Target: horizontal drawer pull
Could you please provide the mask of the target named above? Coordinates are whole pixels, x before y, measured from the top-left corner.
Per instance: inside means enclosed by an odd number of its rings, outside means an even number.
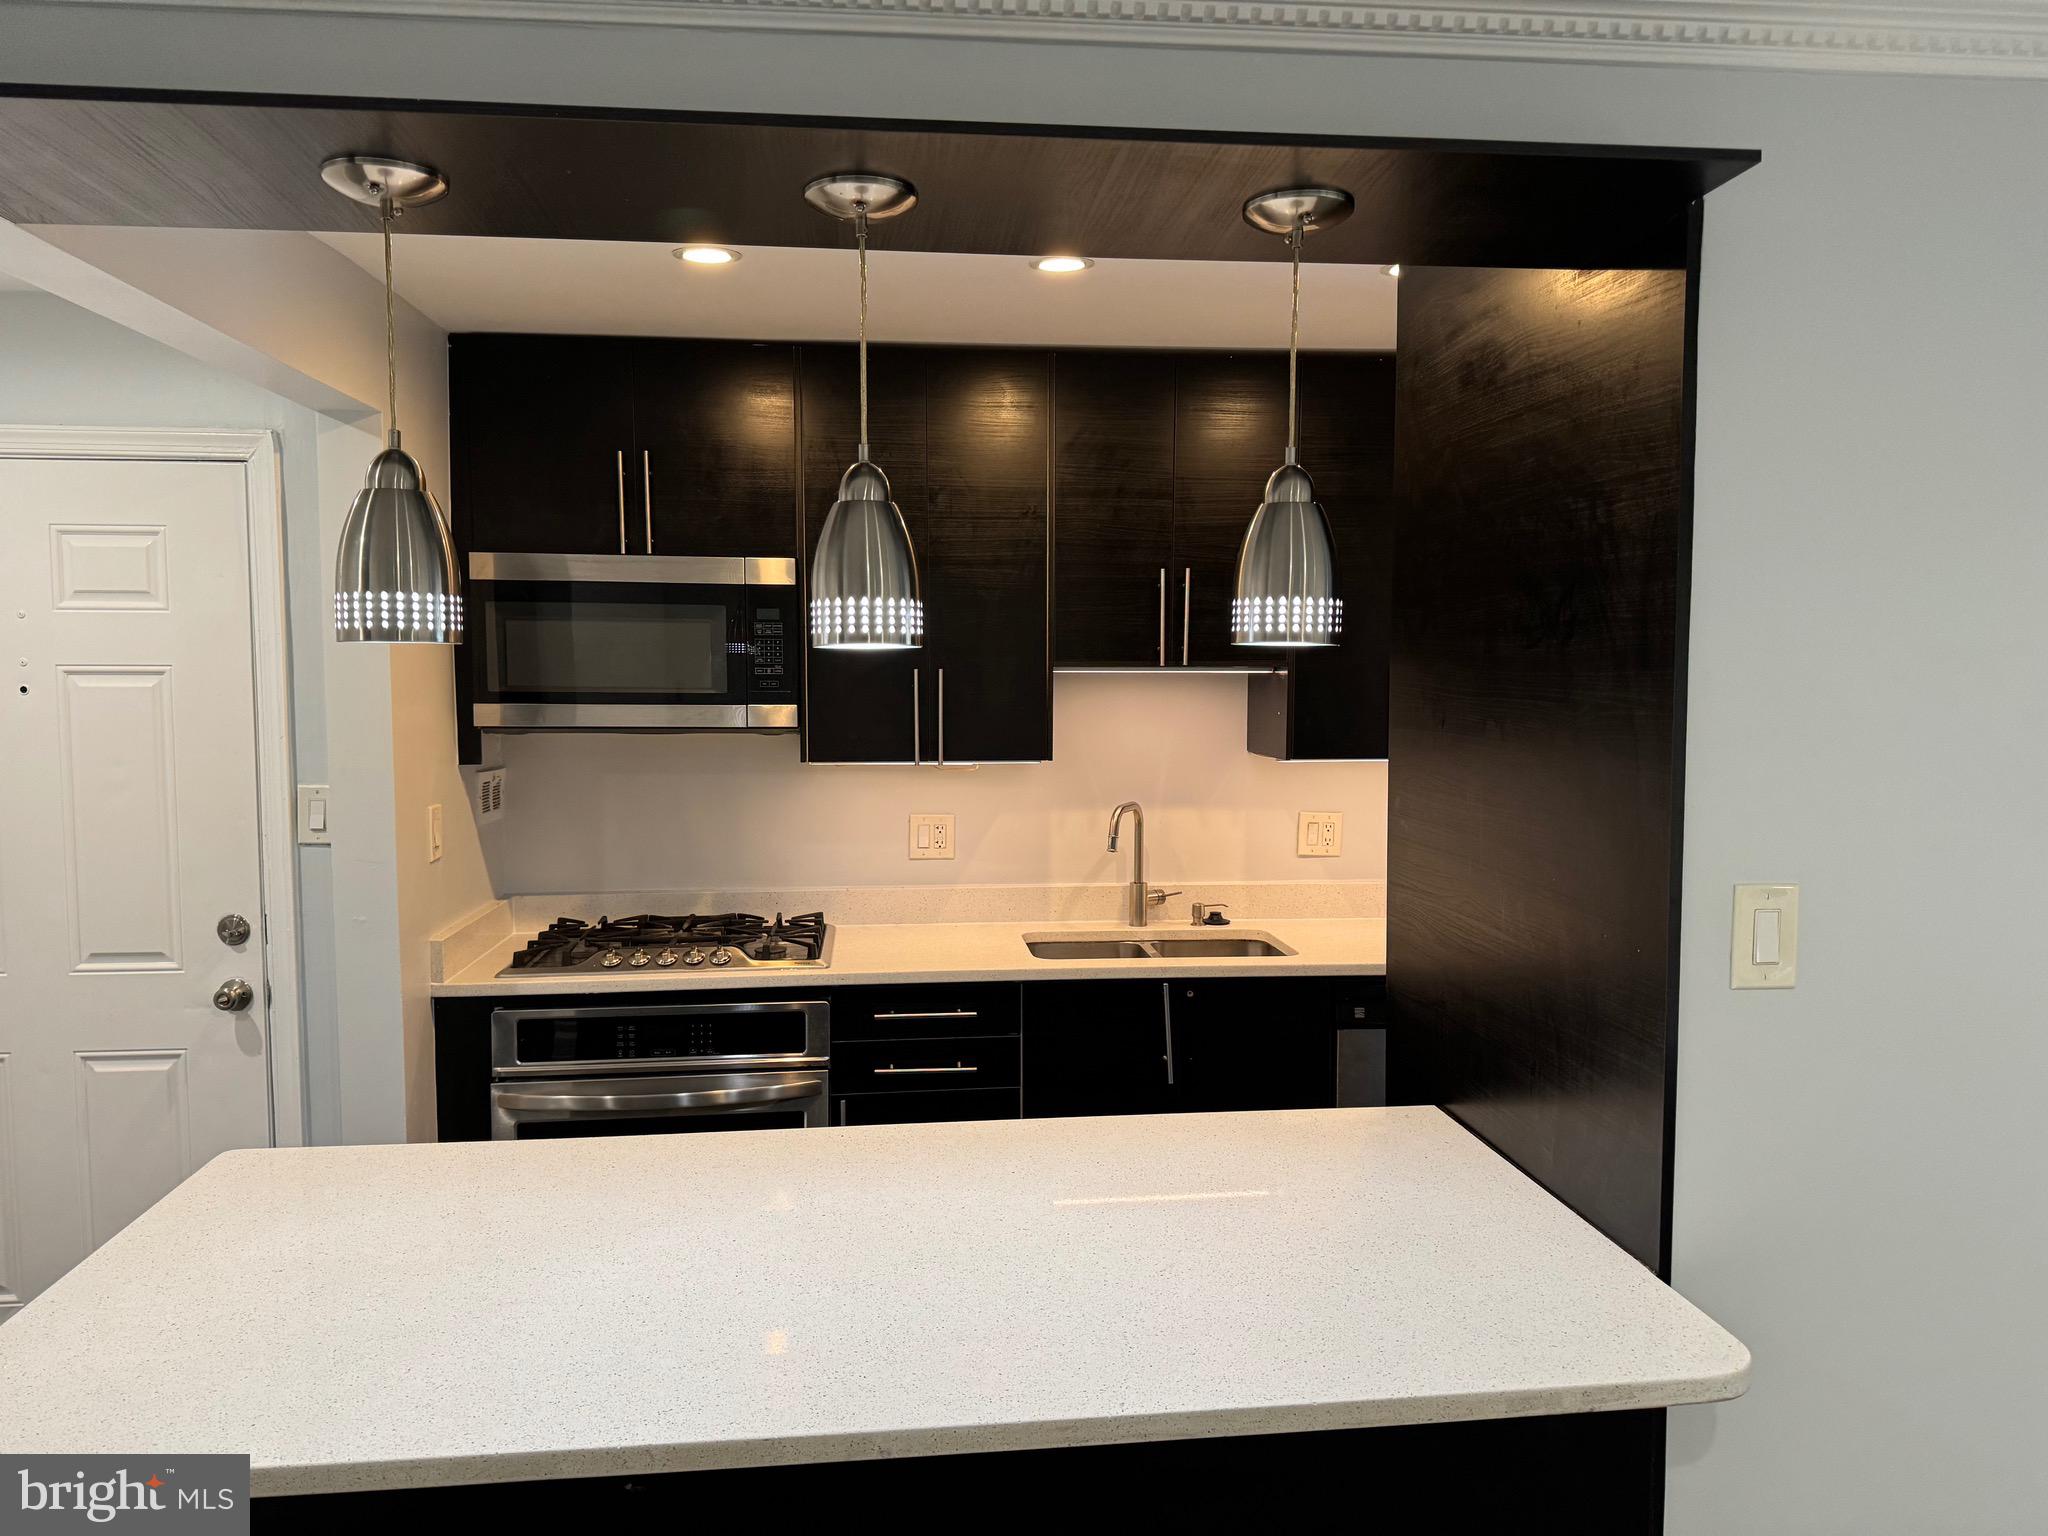
[[[871,1016],[877,1020],[893,1019],[898,1020],[918,1020],[958,1018],[963,1019],[974,1019],[980,1016],[978,1010],[942,1010],[930,1011],[877,1012]]]
[[[949,1066],[933,1066],[907,1067],[886,1066],[872,1069],[875,1075],[900,1075],[950,1073],[974,1073],[980,1070],[979,1065],[956,1064]]]

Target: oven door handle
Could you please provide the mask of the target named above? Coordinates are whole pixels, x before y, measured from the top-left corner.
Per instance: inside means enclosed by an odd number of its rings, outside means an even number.
[[[823,1079],[805,1079],[756,1087],[715,1089],[664,1093],[609,1093],[582,1091],[567,1093],[498,1089],[493,1093],[497,1107],[507,1110],[597,1114],[718,1109],[819,1097],[826,1087]]]

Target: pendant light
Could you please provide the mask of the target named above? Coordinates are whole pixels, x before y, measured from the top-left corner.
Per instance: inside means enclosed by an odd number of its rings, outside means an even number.
[[[1231,613],[1232,641],[1234,645],[1276,648],[1329,647],[1340,642],[1344,606],[1337,592],[1335,552],[1327,518],[1315,498],[1311,478],[1298,462],[1297,448],[1301,246],[1308,233],[1340,223],[1354,208],[1348,192],[1326,188],[1303,188],[1264,193],[1247,201],[1242,214],[1254,227],[1286,237],[1292,261],[1292,302],[1289,343],[1287,444],[1283,464],[1269,477],[1263,501],[1249,522],[1241,548]]]
[[[395,301],[392,277],[392,222],[407,208],[438,200],[449,190],[446,180],[430,167],[382,157],[342,156],[324,161],[321,175],[330,187],[379,210],[383,245],[387,371],[387,446],[372,460],[363,487],[350,506],[337,554],[335,582],[335,634],[337,641],[454,644],[462,639],[463,617],[457,561],[445,517],[427,489],[419,463],[401,447],[397,411]]]
[[[859,436],[856,461],[845,473],[822,529],[810,572],[810,633],[812,646],[825,649],[884,650],[920,648],[924,625],[917,562],[905,524],[883,472],[869,460],[867,350],[867,243],[869,222],[903,213],[916,204],[916,191],[909,183],[882,175],[847,174],[822,177],[806,185],[803,196],[814,206],[854,225],[859,258],[860,298],[858,341]]]

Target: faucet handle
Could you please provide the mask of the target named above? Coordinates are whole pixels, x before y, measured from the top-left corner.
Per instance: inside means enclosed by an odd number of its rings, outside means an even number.
[[[1183,894],[1180,890],[1167,891],[1154,888],[1148,890],[1147,897],[1148,906],[1162,906],[1169,898]]]

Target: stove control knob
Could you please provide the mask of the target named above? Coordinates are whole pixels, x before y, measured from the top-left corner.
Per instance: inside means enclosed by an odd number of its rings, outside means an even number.
[[[720,947],[709,955],[709,964],[718,967],[728,966],[731,962],[732,956],[730,950]]]
[[[623,956],[618,951],[606,951],[599,960],[600,966],[607,969],[619,967],[623,962]]]
[[[660,967],[673,967],[678,961],[678,956],[674,950],[666,948],[654,956],[654,964]]]
[[[702,950],[693,947],[681,957],[683,965],[687,967],[701,967],[705,962],[705,955]]]
[[[632,954],[628,963],[632,968],[644,968],[652,963],[652,957],[647,951],[639,950]]]

